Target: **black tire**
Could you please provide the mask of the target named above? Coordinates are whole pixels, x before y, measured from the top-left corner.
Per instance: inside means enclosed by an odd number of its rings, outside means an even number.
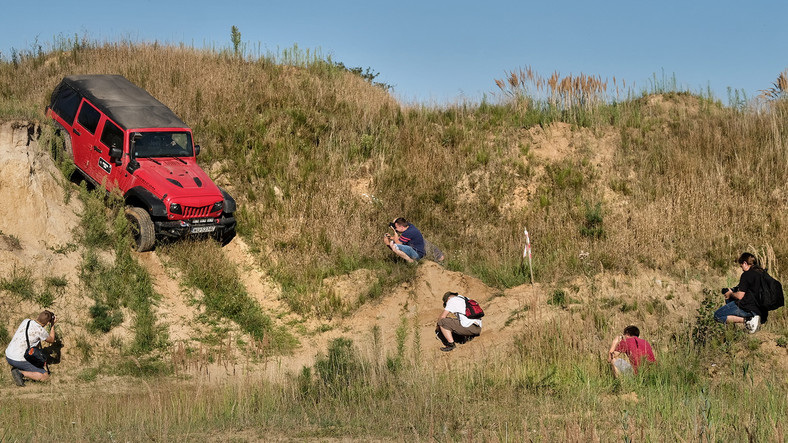
[[[59,123],[55,121],[55,134],[61,136],[63,140],[63,145],[62,150],[57,154],[63,156],[62,159],[67,159],[73,161],[73,150],[72,145],[71,138],[67,130]]]
[[[125,213],[126,217],[129,222],[131,235],[131,248],[138,252],[144,252],[152,250],[155,244],[155,229],[149,213],[141,208],[131,206],[126,208]]]
[[[220,238],[217,238],[221,245],[225,246],[230,243],[232,239],[236,236],[236,231],[234,225],[232,228],[226,229],[222,233]]]
[[[214,237],[221,245],[223,247],[230,243],[232,239],[236,236],[236,223],[234,217],[234,213],[222,213],[222,224],[225,224],[225,228],[220,234],[216,234]],[[232,222],[228,223],[227,222],[228,219],[232,219]]]

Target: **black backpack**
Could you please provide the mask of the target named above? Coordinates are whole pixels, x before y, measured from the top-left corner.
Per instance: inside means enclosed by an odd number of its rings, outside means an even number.
[[[781,283],[775,279],[764,270],[761,281],[761,289],[758,302],[759,302],[760,307],[767,311],[772,311],[784,306],[784,295]]]

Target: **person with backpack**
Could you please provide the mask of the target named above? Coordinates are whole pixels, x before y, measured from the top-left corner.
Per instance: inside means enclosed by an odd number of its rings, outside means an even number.
[[[465,297],[455,292],[446,292],[443,296],[443,305],[444,309],[438,319],[436,329],[436,333],[439,339],[443,342],[444,346],[439,349],[445,352],[449,352],[454,350],[456,346],[456,342],[464,343],[473,338],[481,334],[482,325],[482,321],[480,317],[484,315],[476,302]],[[478,318],[469,318],[469,314],[472,317]]]
[[[621,375],[637,374],[638,370],[644,359],[648,362],[652,363],[656,362],[651,345],[646,340],[639,338],[639,330],[635,325],[630,325],[625,328],[622,335],[616,337],[613,341],[610,348],[608,356],[608,360],[612,367],[616,379]],[[621,354],[625,355],[627,359],[620,358]]]
[[[766,323],[767,313],[758,303],[764,272],[757,259],[753,254],[746,252],[739,257],[738,262],[743,272],[738,285],[733,288],[723,288],[722,292],[727,303],[715,311],[714,316],[715,320],[721,323],[744,323],[746,331],[751,334],[756,332],[759,328],[761,323]]]
[[[29,319],[23,320],[7,347],[5,351],[6,359],[11,368],[12,379],[20,387],[25,385],[25,377],[37,381],[48,381],[49,373],[45,363],[42,368],[36,366],[25,358],[25,353],[32,347],[36,347],[43,341],[53,344],[56,340],[54,326],[56,317],[52,312],[45,310],[39,314],[35,320]],[[51,324],[49,333],[45,328],[46,324]]]

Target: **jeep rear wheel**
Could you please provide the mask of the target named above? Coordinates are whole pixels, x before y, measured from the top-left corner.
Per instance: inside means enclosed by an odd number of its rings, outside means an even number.
[[[55,134],[58,139],[62,138],[62,149],[59,145],[57,148],[57,152],[54,152],[56,159],[61,160],[68,160],[73,161],[73,151],[72,147],[71,138],[67,130],[59,123],[55,120]]]
[[[134,250],[138,252],[145,252],[153,249],[155,242],[155,229],[149,213],[142,208],[130,206],[125,209],[125,214],[130,226],[132,241],[131,245]]]

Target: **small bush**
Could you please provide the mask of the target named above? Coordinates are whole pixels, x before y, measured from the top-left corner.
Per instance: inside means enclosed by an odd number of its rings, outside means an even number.
[[[348,388],[356,382],[362,379],[362,365],[353,346],[352,340],[340,337],[330,342],[327,355],[318,357],[314,365],[315,371],[318,377],[321,387],[334,394],[346,392]]]
[[[54,288],[61,291],[67,286],[68,280],[64,277],[59,277],[53,276],[45,278],[45,282],[48,287]]]
[[[94,305],[89,308],[89,313],[92,319],[88,325],[90,330],[94,332],[101,332],[106,333],[123,322],[123,313],[117,308],[114,309],[98,301],[96,301]]]
[[[22,249],[21,244],[17,236],[4,234],[1,230],[0,233],[0,238],[4,238],[6,242],[11,249],[12,250],[20,250]]]
[[[84,382],[90,382],[95,381],[99,373],[100,372],[98,368],[86,368],[82,370],[77,374],[77,379]]]
[[[694,345],[700,347],[705,347],[714,343],[725,342],[724,326],[716,321],[713,315],[717,308],[719,298],[715,291],[708,288],[704,288],[704,298],[701,302],[696,314],[695,325],[692,329],[691,337]]]
[[[580,232],[582,236],[597,239],[603,238],[605,233],[603,226],[603,218],[601,206],[601,203],[597,203],[593,207],[586,203],[585,208],[585,224],[581,227]]]
[[[34,288],[34,282],[31,271],[25,267],[20,269],[14,266],[10,278],[0,280],[0,290],[5,290],[14,294],[15,294],[24,300],[34,300],[36,296]]]
[[[88,341],[85,337],[77,337],[75,341],[75,347],[79,352],[80,357],[80,361],[84,364],[90,363],[91,359],[93,355],[93,347]]]
[[[547,302],[548,304],[560,307],[564,309],[567,307],[567,297],[565,291],[560,289],[556,289],[551,295]]]
[[[52,306],[55,300],[55,296],[52,292],[47,289],[38,294],[35,299],[36,303],[43,307],[47,308]]]

